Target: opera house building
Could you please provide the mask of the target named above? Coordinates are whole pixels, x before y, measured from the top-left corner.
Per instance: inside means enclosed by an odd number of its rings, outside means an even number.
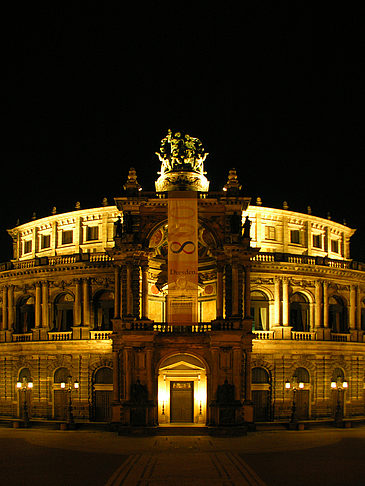
[[[83,209],[78,203],[74,211],[37,218],[8,230],[13,246],[13,259],[0,265],[0,417],[39,420],[113,423],[121,427],[175,424],[210,426],[237,426],[267,421],[314,420],[365,416],[365,265],[350,259],[350,240],[355,230],[329,219],[291,211],[285,203],[282,210],[263,206],[260,199],[253,201],[240,186],[238,170],[230,169],[219,193],[210,191],[204,165],[207,155],[199,139],[168,131],[157,154],[161,166],[153,192],[144,192],[137,177],[144,168],[127,170],[120,176],[127,179],[112,203],[104,200],[99,208]]]

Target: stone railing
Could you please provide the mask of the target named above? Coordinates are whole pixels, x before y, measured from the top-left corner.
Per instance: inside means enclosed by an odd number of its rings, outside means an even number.
[[[254,338],[254,339],[261,340],[270,340],[274,339],[274,331],[264,331],[258,330],[260,331],[255,330],[254,332],[253,330]]]
[[[341,342],[346,342],[350,340],[350,334],[344,333],[331,333],[331,339],[332,341]]]
[[[331,259],[327,257],[312,256],[286,253],[266,252],[260,252],[252,258],[252,261],[257,262],[269,263],[274,262],[280,262],[297,264],[314,265],[327,266],[333,268],[358,270],[363,271],[365,270],[365,264],[350,260],[341,260]]]
[[[51,266],[72,264],[82,262],[91,262],[95,263],[102,262],[110,262],[114,260],[107,253],[101,252],[97,252],[95,253],[79,253],[67,255],[48,256],[36,257],[31,259],[1,263],[0,266],[0,272],[4,271],[13,270],[26,269],[41,266]]]
[[[90,339],[95,340],[110,340],[113,332],[112,330],[105,331],[91,330],[90,333]]]
[[[65,341],[72,340],[72,331],[62,331],[56,332],[50,331],[52,332],[48,332],[49,340],[54,341]]]
[[[22,333],[20,334],[12,334],[12,341],[15,342],[25,342],[32,341],[32,333]]]
[[[293,331],[292,330],[291,335],[292,340],[301,341],[314,341],[316,338],[316,333],[314,332],[305,332],[297,331]]]
[[[156,332],[163,333],[200,333],[211,332],[212,328],[211,324],[201,324],[185,326],[176,325],[160,324],[154,324],[152,329]]]

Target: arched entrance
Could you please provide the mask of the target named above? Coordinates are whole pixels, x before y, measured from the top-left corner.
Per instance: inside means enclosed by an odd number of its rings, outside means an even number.
[[[113,387],[113,372],[111,368],[107,367],[102,367],[95,371],[93,382],[93,412],[94,420],[103,422],[111,420],[111,406]]]
[[[254,421],[257,422],[265,421],[269,421],[271,417],[271,379],[269,374],[267,370],[261,367],[254,367],[252,370],[252,398],[254,406]]]
[[[158,424],[206,424],[207,385],[207,381],[206,368],[203,362],[197,357],[185,353],[171,356],[165,359],[161,364],[158,371]]]

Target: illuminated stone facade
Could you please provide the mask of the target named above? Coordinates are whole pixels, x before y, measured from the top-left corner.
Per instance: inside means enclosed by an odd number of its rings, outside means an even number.
[[[161,169],[158,187],[166,190],[153,193],[145,193],[138,183],[135,171],[131,170],[122,195],[115,198],[115,204],[57,214],[17,226],[9,231],[13,241],[14,259],[0,267],[0,320],[0,416],[22,417],[24,394],[16,388],[17,381],[33,379],[33,390],[26,392],[30,418],[65,419],[67,395],[60,385],[69,376],[80,383],[78,391],[71,392],[75,420],[111,421],[125,425],[151,425],[182,422],[219,425],[258,421],[288,419],[291,414],[293,392],[284,386],[294,379],[304,385],[295,393],[298,419],[333,418],[338,399],[342,402],[346,417],[364,415],[365,341],[365,266],[350,259],[349,242],[354,230],[330,220],[282,209],[267,208],[241,195],[236,173],[232,169],[222,192],[209,192],[202,166],[190,155],[190,166],[184,168],[182,158]],[[199,228],[199,320],[192,326],[170,326],[166,317],[167,275],[167,194],[175,185],[180,189],[198,190]],[[348,381],[348,389],[340,393],[331,389],[331,380]]]

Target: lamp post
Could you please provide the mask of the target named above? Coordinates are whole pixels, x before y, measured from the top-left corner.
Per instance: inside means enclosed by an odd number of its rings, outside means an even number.
[[[290,390],[294,391],[293,392],[293,397],[291,411],[291,416],[289,426],[290,429],[296,428],[297,424],[296,405],[296,394],[298,390],[304,389],[304,383],[302,382],[298,382],[297,378],[294,375],[291,380],[292,381],[287,381],[285,384],[285,389],[289,391]]]
[[[66,391],[68,395],[67,406],[67,423],[69,428],[74,428],[74,422],[72,404],[72,391],[74,388],[77,392],[79,388],[79,383],[76,379],[73,383],[71,375],[67,377],[67,382],[61,382],[60,386],[62,390]]]
[[[27,402],[27,392],[28,390],[32,390],[33,386],[33,382],[31,378],[29,380],[25,377],[23,377],[22,381],[18,381],[16,385],[16,386],[20,393],[23,393],[23,414],[24,426],[25,428],[29,427],[29,418]]]
[[[338,377],[336,381],[332,381],[331,384],[331,389],[333,390],[337,390],[337,402],[334,419],[335,425],[337,427],[342,427],[343,425],[344,411],[343,406],[341,402],[341,392],[344,392],[348,387],[348,382],[346,381],[342,381],[342,377]],[[344,394],[343,397],[344,399]]]

